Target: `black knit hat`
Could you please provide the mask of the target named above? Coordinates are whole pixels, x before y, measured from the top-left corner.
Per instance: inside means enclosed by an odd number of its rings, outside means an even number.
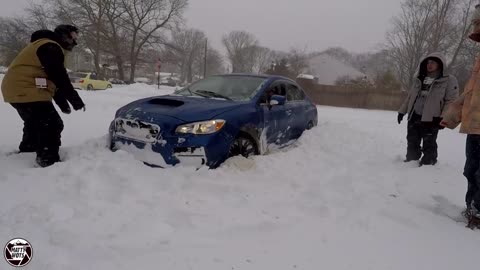
[[[56,27],[54,31],[57,36],[58,36],[60,44],[64,49],[68,50],[72,50],[77,44],[76,40],[72,38],[71,33],[73,32],[78,33],[78,28],[72,25],[60,25]]]

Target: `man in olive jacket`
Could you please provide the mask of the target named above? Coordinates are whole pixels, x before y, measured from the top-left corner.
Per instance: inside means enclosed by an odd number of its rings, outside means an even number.
[[[403,119],[404,115],[408,114],[408,121],[407,138],[408,144],[407,149],[406,162],[420,159],[419,165],[436,165],[438,154],[437,138],[439,129],[443,128],[440,125],[446,106],[454,101],[459,96],[459,88],[457,80],[453,75],[449,75],[445,73],[446,62],[442,54],[438,53],[433,53],[421,60],[418,70],[416,80],[407,97],[399,109],[397,122],[400,124]],[[423,145],[421,146],[423,140]]]
[[[70,25],[60,25],[54,31],[42,30],[38,31],[32,35],[31,43],[26,46],[17,56],[10,65],[1,85],[4,101],[11,104],[17,111],[19,115],[24,122],[23,137],[19,147],[19,152],[36,152],[37,156],[36,161],[41,167],[47,167],[59,161],[59,148],[61,144],[61,133],[63,129],[63,122],[52,102],[54,96],[69,102],[75,110],[85,109],[85,105],[71,83],[64,64],[66,51],[70,51],[77,45],[76,41],[78,29]],[[62,111],[68,112],[70,108],[61,107]]]

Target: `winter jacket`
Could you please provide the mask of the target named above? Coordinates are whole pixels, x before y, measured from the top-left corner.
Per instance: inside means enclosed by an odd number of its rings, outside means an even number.
[[[71,103],[75,110],[79,110],[85,106],[78,94],[72,85],[64,65],[65,57],[63,49],[57,41],[56,35],[51,31],[45,30],[41,30],[32,34],[31,40],[32,42],[28,45],[19,53],[10,66],[2,82],[2,92],[5,102],[12,103],[24,103],[42,101],[51,101],[56,91],[61,91],[63,96]],[[46,79],[47,83],[47,88],[39,88],[36,84],[36,78]]]
[[[480,61],[480,57],[477,57],[476,61],[469,80],[465,87],[463,94],[451,104],[447,108],[443,122],[449,129],[455,129],[461,122],[460,132],[467,134],[475,134],[480,135]]]
[[[427,72],[426,70],[428,58],[435,58],[439,59],[441,63],[440,67],[442,71],[441,76],[432,83],[428,92],[423,109],[421,121],[424,122],[431,122],[438,117],[443,117],[446,106],[454,101],[459,96],[459,89],[457,80],[454,76],[445,74],[444,68],[446,63],[443,56],[439,53],[432,53],[421,60],[414,85],[409,92],[405,100],[399,109],[399,113],[409,115],[409,120],[413,115],[413,111],[416,103],[421,91],[422,85],[422,79],[426,76]]]

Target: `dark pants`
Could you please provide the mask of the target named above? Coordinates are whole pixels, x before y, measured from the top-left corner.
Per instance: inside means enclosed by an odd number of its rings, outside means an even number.
[[[59,160],[59,148],[61,144],[61,133],[64,127],[63,122],[60,116],[57,112],[52,102],[33,102],[31,103],[15,103],[11,104],[17,111],[24,123],[23,133],[23,137],[19,147],[20,152],[36,152],[37,156],[37,161],[42,165],[50,165]]]
[[[431,122],[421,122],[421,115],[414,114],[408,123],[407,138],[408,145],[406,159],[409,160],[418,160],[422,157],[421,164],[433,164],[437,162],[438,153],[437,150],[438,147],[436,142],[438,134],[439,129]],[[423,139],[423,147],[421,147],[422,141]]]
[[[468,135],[466,142],[466,161],[464,171],[464,175],[468,181],[468,185],[466,195],[466,201],[467,207],[473,206],[480,211],[480,135]]]

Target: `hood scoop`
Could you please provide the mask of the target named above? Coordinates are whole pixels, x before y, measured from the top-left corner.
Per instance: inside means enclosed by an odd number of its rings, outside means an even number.
[[[183,101],[161,98],[154,98],[150,100],[149,99],[148,103],[153,105],[157,105],[173,107],[179,107],[185,104],[184,103]]]

